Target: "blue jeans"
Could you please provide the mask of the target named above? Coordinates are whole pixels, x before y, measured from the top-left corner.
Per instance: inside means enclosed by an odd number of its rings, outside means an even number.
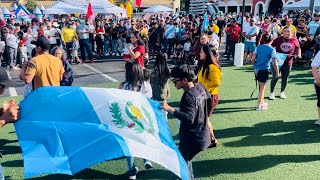
[[[111,41],[112,51],[114,53],[118,53],[118,46],[119,44],[118,39],[114,39]]]
[[[127,157],[128,166],[128,170],[130,171],[135,169],[134,159],[136,158],[132,157]],[[148,162],[152,163],[148,160],[144,159],[144,163]]]
[[[81,59],[84,60],[86,59],[86,52],[90,61],[91,59],[92,61],[93,57],[90,44],[89,39],[81,39],[79,40],[81,55]]]
[[[5,180],[4,177],[3,169],[2,168],[1,163],[0,166],[0,180]]]
[[[110,40],[106,39],[104,41],[104,53],[110,53]]]
[[[119,50],[122,54],[123,53],[126,43],[126,38],[120,38],[119,41]]]

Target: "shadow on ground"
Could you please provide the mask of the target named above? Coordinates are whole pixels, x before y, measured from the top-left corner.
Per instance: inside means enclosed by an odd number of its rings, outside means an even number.
[[[199,161],[193,163],[193,168],[195,169],[194,173],[196,178],[213,176],[221,174],[232,173],[248,173],[255,172],[271,168],[280,164],[287,163],[300,163],[316,161],[320,161],[320,155],[265,155],[263,156],[254,157],[246,158],[237,158],[219,159]],[[211,169],[211,171],[201,171],[201,169]]]
[[[286,144],[296,144],[319,143],[320,141],[319,136],[320,128],[313,124],[315,120],[307,120],[290,122],[286,122],[279,120],[278,121],[274,121],[262,123],[257,124],[252,127],[240,127],[224,129],[219,129],[215,130],[215,134],[218,139],[228,138],[235,137],[244,137],[240,140],[231,142],[224,143],[224,146],[234,147],[253,146],[281,145]]]

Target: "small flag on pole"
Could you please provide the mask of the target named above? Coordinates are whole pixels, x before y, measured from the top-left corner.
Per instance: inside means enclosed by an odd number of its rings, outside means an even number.
[[[87,12],[87,17],[90,19],[94,18],[93,17],[93,12],[91,2],[89,2]]]

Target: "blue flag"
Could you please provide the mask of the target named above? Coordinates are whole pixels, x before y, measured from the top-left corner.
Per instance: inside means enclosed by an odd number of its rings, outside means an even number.
[[[280,69],[284,63],[287,58],[288,55],[283,53],[278,53],[277,51],[276,56],[276,57],[278,64],[278,68]],[[274,64],[272,60],[271,63],[272,61],[272,66]]]
[[[54,174],[56,173],[72,175],[95,164],[105,161],[125,156],[132,156],[147,159],[159,164],[168,169],[183,179],[188,179],[188,170],[187,165],[174,142],[165,118],[158,102],[148,99],[141,93],[116,89],[91,88],[71,87],[44,87],[36,90],[20,103],[21,113],[21,119],[15,125],[19,143],[22,149],[22,155],[24,162],[24,169],[25,177],[28,178],[44,174]]]
[[[204,17],[203,25],[202,28],[201,32],[204,33],[205,32],[207,27],[208,27],[209,23],[209,20],[207,12]]]

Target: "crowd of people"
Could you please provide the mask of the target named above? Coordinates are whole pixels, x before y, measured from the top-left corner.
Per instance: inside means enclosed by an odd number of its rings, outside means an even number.
[[[272,76],[269,100],[275,100],[275,88],[277,81],[281,77],[281,90],[279,95],[282,100],[286,98],[285,91],[289,75],[294,62],[303,62],[306,67],[312,66],[318,100],[318,110],[320,119],[320,81],[319,77],[320,57],[318,52],[320,48],[320,15],[311,16],[310,10],[299,13],[292,13],[288,15],[273,15],[257,17],[247,12],[244,17],[230,14],[209,17],[208,27],[204,27],[205,17],[192,15],[163,17],[153,16],[141,19],[129,18],[117,20],[108,18],[104,19],[98,18],[93,21],[88,19],[82,19],[65,16],[56,21],[33,19],[30,24],[26,22],[16,23],[14,19],[0,20],[2,65],[11,70],[17,70],[21,68],[20,79],[26,83],[24,97],[38,88],[45,86],[71,86],[73,81],[71,64],[76,64],[88,62],[93,63],[95,58],[106,56],[122,56],[125,62],[125,81],[120,84],[119,89],[141,92],[147,97],[161,102],[161,106],[165,114],[169,113],[173,115],[180,121],[179,132],[180,139],[179,150],[188,164],[191,179],[193,179],[192,160],[195,155],[204,150],[218,145],[213,126],[209,120],[218,104],[219,100],[219,87],[221,83],[220,51],[224,52],[227,62],[234,58],[236,42],[243,41],[245,46],[244,63],[254,63],[255,78],[259,83],[259,95],[256,110],[266,110],[268,106],[264,101],[264,94],[270,71]],[[171,79],[176,88],[184,90],[179,110],[170,106],[165,102],[170,98],[169,83]],[[4,107],[4,121],[0,119],[1,125],[16,120],[18,116],[18,106],[12,101],[9,109]],[[135,179],[139,169],[134,165],[134,157],[128,157],[128,171],[129,179]],[[172,59],[179,64],[170,71],[167,63],[168,59]],[[145,160],[145,169],[153,168],[151,161]],[[156,60],[152,67],[145,68],[151,58]],[[285,60],[280,63],[278,53],[286,54]],[[226,49],[221,49],[222,39],[225,35]],[[196,68],[191,68],[190,64],[196,65]],[[243,20],[243,28],[239,27]],[[320,126],[320,121],[315,122]]]

